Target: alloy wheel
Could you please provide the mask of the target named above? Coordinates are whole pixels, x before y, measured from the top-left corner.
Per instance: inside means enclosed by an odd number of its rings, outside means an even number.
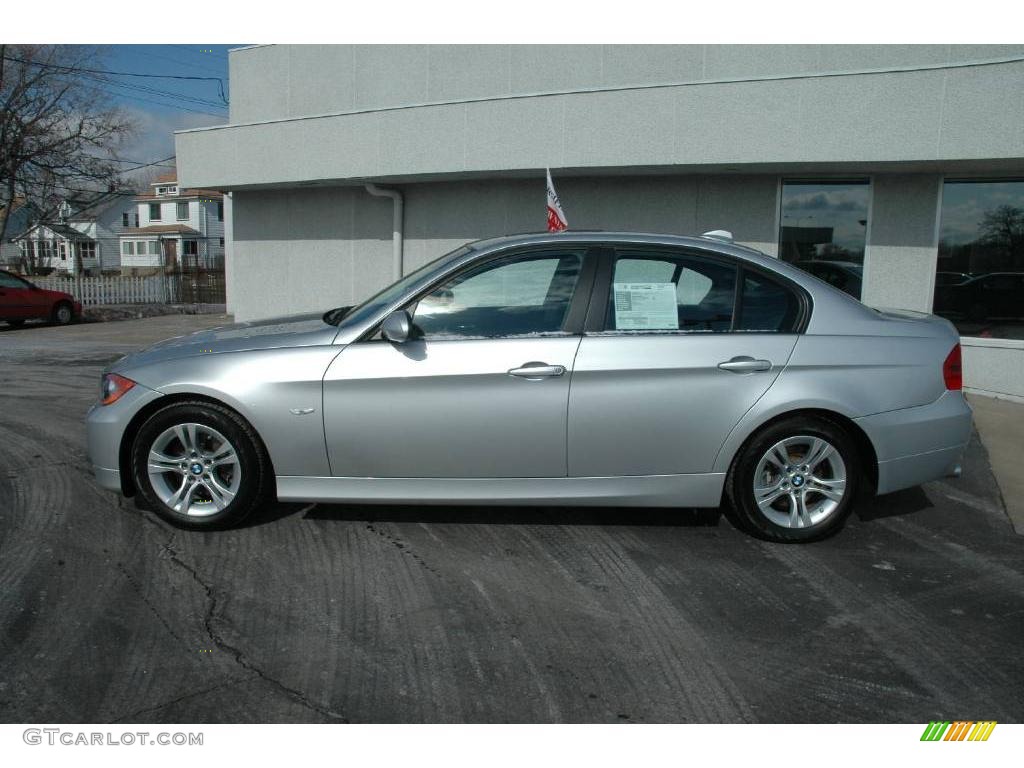
[[[829,518],[839,507],[846,493],[847,469],[839,452],[829,441],[813,436],[793,436],[780,441],[771,447],[760,460],[754,475],[753,488],[754,498],[761,511],[772,523],[785,528],[808,528],[819,525]]]
[[[238,453],[233,445],[217,430],[205,425],[196,423],[183,423],[168,428],[153,441],[148,452],[147,467],[149,480],[154,492],[167,507],[180,514],[196,517],[206,517],[222,511],[228,506],[239,492],[242,476]]]

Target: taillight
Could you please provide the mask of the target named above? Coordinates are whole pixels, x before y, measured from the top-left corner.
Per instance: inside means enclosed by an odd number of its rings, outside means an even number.
[[[110,373],[105,375],[102,380],[101,387],[101,405],[109,405],[115,402],[131,389],[135,386],[135,382],[119,375]]]
[[[947,390],[962,390],[962,372],[961,347],[958,342],[947,356],[943,364],[942,371],[945,384]]]

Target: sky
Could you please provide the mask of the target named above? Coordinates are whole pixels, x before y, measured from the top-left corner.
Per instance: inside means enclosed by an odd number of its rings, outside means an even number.
[[[100,86],[117,104],[134,118],[138,125],[138,131],[119,151],[120,158],[137,165],[167,158],[174,154],[173,130],[222,124],[227,122],[228,107],[221,95],[221,85],[214,80],[196,80],[143,78],[102,74],[103,82]],[[177,77],[220,78],[224,97],[230,98],[228,75],[228,50],[245,44],[212,45],[162,44],[158,45],[110,45],[103,48],[104,58],[99,68],[111,72],[164,75]],[[171,170],[159,165],[161,171]]]

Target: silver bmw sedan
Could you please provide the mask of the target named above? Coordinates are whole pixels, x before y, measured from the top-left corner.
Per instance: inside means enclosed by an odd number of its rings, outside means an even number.
[[[356,307],[334,309],[324,314],[233,325],[165,341],[117,361],[103,376],[101,398],[87,417],[89,454],[99,485],[129,496],[137,494],[164,519],[183,527],[207,529],[237,524],[268,499],[361,503],[599,505],[661,507],[725,507],[733,520],[753,535],[777,541],[810,541],[838,530],[860,495],[883,494],[959,472],[960,457],[971,431],[971,412],[962,392],[958,334],[947,320],[920,313],[875,310],[785,262],[731,243],[725,232],[695,238],[596,231],[502,237],[468,244],[412,273]]]

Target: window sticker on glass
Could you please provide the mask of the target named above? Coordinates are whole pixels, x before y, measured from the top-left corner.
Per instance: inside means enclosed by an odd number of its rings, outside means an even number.
[[[673,283],[623,283],[615,282],[614,287],[615,321],[617,330],[679,330],[676,288]]]

